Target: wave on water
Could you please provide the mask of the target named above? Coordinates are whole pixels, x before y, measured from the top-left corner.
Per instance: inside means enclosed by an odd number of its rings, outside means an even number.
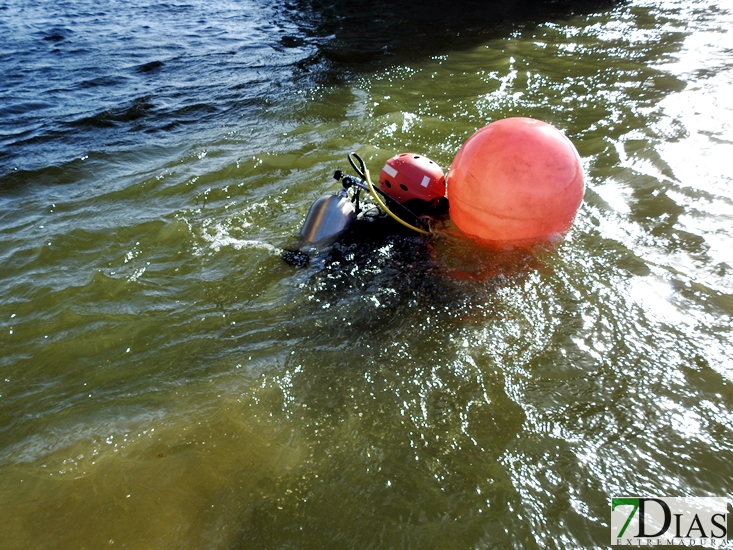
[[[230,247],[235,250],[253,249],[264,250],[273,255],[279,256],[282,252],[282,249],[269,243],[258,240],[237,238],[231,235],[226,227],[221,223],[215,223],[211,224],[207,223],[205,228],[201,235],[204,241],[208,244],[208,248],[215,252],[220,252],[222,248]]]
[[[212,131],[211,138],[220,134],[220,127],[262,106],[261,99],[283,97],[296,65],[314,52],[290,16],[289,10],[274,2],[219,2],[215,6],[197,2],[183,5],[61,1],[50,4],[38,1],[22,2],[0,1],[0,50],[6,53],[0,61],[2,116],[0,120],[0,184],[15,171],[14,180],[51,166],[59,166],[99,150],[137,150],[153,144],[174,146],[189,141],[189,125],[196,123],[198,133]]]

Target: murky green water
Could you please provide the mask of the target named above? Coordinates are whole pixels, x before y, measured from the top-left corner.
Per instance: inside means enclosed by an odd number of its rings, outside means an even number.
[[[733,122],[733,7],[723,2],[636,1],[607,10],[524,26],[408,61],[384,62],[349,79],[303,87],[293,96],[263,101],[222,128],[195,134],[162,151],[152,140],[132,152],[89,159],[71,183],[7,190],[0,198],[2,285],[0,312],[0,543],[3,548],[589,548],[608,545],[611,495],[726,496],[733,487],[733,387],[732,178]],[[573,139],[587,170],[587,192],[575,226],[558,250],[491,252],[449,235],[428,246],[417,237],[388,236],[367,246],[338,247],[299,270],[279,259],[317,195],[337,189],[331,175],[355,149],[375,173],[394,152],[418,151],[447,167],[461,143],[485,123],[508,116],[531,116],[552,123]]]

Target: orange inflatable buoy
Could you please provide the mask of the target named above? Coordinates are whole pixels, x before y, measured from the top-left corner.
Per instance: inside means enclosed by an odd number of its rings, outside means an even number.
[[[455,157],[448,173],[447,188],[451,219],[464,234],[488,241],[520,243],[552,239],[564,233],[571,227],[584,195],[584,180],[580,157],[575,147],[565,135],[549,124],[531,118],[507,118],[492,123],[479,130],[465,142]]]

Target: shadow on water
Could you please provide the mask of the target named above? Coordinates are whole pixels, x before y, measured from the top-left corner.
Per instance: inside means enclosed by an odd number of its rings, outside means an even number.
[[[329,255],[329,259],[311,280],[317,298],[329,292],[357,292],[385,307],[388,315],[404,315],[414,305],[430,306],[443,311],[448,315],[460,314],[465,317],[476,306],[487,307],[491,305],[490,296],[503,287],[522,284],[528,275],[540,265],[537,259],[529,250],[508,250],[502,251],[482,250],[471,242],[461,243],[455,238],[449,246],[444,242],[425,242],[421,236],[393,234],[384,236],[381,240],[366,244],[337,244]],[[378,318],[373,320],[376,329],[380,323]]]
[[[519,26],[537,24],[556,18],[607,9],[617,4],[621,0],[506,0],[490,1],[470,0],[458,2],[443,0],[431,0],[420,2],[382,0],[366,3],[350,0],[296,0],[292,5],[299,13],[294,16],[304,30],[318,45],[318,54],[309,59],[309,64],[326,63],[322,76],[335,78],[353,71],[362,71],[388,64],[421,58],[427,55],[440,55],[446,51],[473,47],[488,37],[507,34]],[[300,62],[300,68],[307,68],[308,62]]]
[[[345,315],[329,315],[340,327],[331,327],[339,332],[355,330],[354,338],[359,338],[359,331],[381,329],[392,318],[412,318],[410,311],[416,307],[441,311],[449,317],[459,315],[466,321],[478,313],[477,320],[488,314],[492,301],[488,298],[502,287],[522,285],[530,274],[543,269],[542,255],[554,247],[546,243],[528,247],[489,248],[457,234],[457,230],[448,219],[438,223],[430,238],[419,235],[387,218],[367,221],[358,220],[339,241],[311,256],[306,264],[292,264],[286,250],[282,258],[292,265],[299,265],[303,273],[294,276],[301,281],[300,286],[316,309],[358,309],[360,300],[372,302],[376,309],[347,323],[342,322]],[[325,330],[330,339],[332,330]]]

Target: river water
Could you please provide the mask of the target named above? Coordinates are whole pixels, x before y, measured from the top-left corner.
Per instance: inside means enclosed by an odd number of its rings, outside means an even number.
[[[636,0],[614,5],[578,5],[512,13],[434,12],[386,8],[364,14],[354,2],[197,1],[182,3],[0,0],[0,534],[2,548],[590,548],[608,545],[611,496],[727,496],[733,488],[733,335],[733,176],[733,5],[726,0]],[[478,127],[511,115],[542,119],[565,131],[581,153],[588,187],[575,225],[556,249],[491,251],[448,232],[432,243],[401,233],[333,247],[299,269],[280,260],[316,196],[337,190],[332,171],[347,168],[346,153],[357,150],[374,173],[394,152],[419,151],[447,168],[458,148]]]

